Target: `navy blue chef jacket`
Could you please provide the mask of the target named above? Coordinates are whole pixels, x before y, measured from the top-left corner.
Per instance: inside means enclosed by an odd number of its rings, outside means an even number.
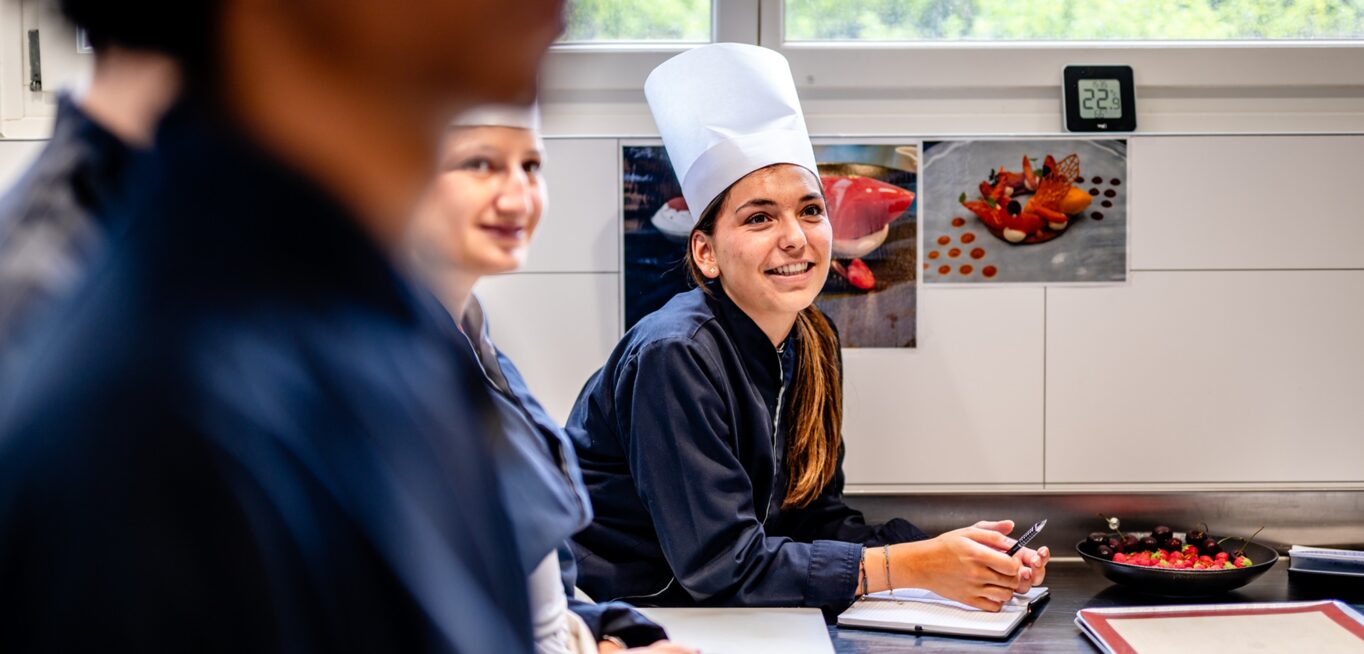
[[[922,539],[926,534],[898,518],[882,525],[870,525],[842,500],[842,463],[831,482],[808,507],[783,510],[788,414],[777,422],[780,401],[791,386],[796,350],[801,344],[794,330],[779,351],[753,321],[727,297],[720,285],[711,283],[709,296],[699,288],[680,294],[632,328],[581,393],[568,422],[595,511],[594,523],[574,538],[582,589],[592,596],[660,606],[819,606],[830,618],[853,602],[862,546]]]
[[[408,286],[350,213],[319,187],[278,163],[207,111],[182,106],[167,117],[146,170],[134,171],[125,229],[79,291],[56,311],[19,382],[4,391],[0,415],[0,651],[391,652],[531,652],[526,576],[491,466],[485,395],[450,317]]]
[[[59,97],[52,137],[29,169],[0,200],[0,360],[10,364],[17,359],[34,319],[82,280],[88,264],[101,250],[109,227],[104,222],[133,153],[127,145],[85,113],[68,95]]]
[[[499,479],[504,499],[509,507],[516,507],[511,519],[518,536],[521,564],[528,570],[533,569],[562,542],[589,523],[591,516],[589,500],[582,482],[576,457],[563,431],[534,398],[519,371],[493,342],[479,300],[472,296],[461,322],[465,342],[475,356],[485,387],[491,396],[500,435],[494,441],[494,457],[499,467]]]
[[[519,370],[491,339],[489,324],[478,298],[472,296],[461,323],[467,343],[474,351],[495,406],[502,437],[494,441],[494,457],[499,467],[499,479],[506,505],[516,508],[510,515],[519,540],[519,552],[523,566],[532,570],[551,552],[558,553],[568,608],[584,620],[598,642],[606,636],[616,636],[632,647],[646,646],[667,636],[663,629],[623,602],[590,603],[573,598],[576,571],[571,554],[563,552],[571,536],[591,522],[591,507],[574,450],[563,429],[552,420],[530,391]]]

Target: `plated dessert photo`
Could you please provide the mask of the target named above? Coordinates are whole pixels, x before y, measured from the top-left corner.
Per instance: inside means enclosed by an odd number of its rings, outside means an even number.
[[[1127,278],[1129,181],[1125,140],[1040,139],[989,139],[985,140],[925,142],[920,185],[924,239],[922,273],[926,284],[1017,283],[1069,284],[1125,282]]]

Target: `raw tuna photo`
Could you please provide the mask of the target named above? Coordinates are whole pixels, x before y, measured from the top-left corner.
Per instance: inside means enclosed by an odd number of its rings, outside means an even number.
[[[831,273],[816,303],[838,329],[844,347],[881,348],[916,347],[917,302],[916,281],[918,272],[916,207],[918,146],[914,144],[859,144],[815,144],[815,151],[833,233]],[[682,263],[693,220],[662,146],[627,146],[623,148],[624,313],[626,329],[691,285]]]

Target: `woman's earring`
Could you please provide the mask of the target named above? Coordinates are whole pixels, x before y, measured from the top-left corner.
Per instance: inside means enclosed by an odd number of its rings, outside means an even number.
[[[714,276],[718,274],[718,268],[714,267],[710,267],[709,271],[712,276]]]

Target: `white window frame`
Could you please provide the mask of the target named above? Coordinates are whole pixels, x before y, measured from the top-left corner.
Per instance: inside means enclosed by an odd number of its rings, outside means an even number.
[[[914,42],[784,41],[785,0],[761,0],[761,45],[781,51],[790,61],[799,85],[832,88],[1058,88],[1063,65],[1077,63],[1119,63],[1132,65],[1142,86],[1165,88],[1215,89],[1265,87],[1294,88],[1364,87],[1364,41],[1281,41],[1086,41],[1046,42],[1004,41],[918,41]],[[881,62],[873,71],[862,65],[869,61]]]
[[[568,136],[652,138],[657,136],[656,128],[644,102],[643,87],[648,74],[657,66],[676,54],[700,44],[693,43],[637,42],[636,43],[562,44],[553,46],[547,55],[541,73],[540,98],[543,111],[543,131],[548,136]],[[758,43],[760,0],[712,0],[712,42]]]
[[[1364,41],[1298,41],[1160,42],[1154,41],[1020,42],[784,42],[784,0],[714,0],[714,41],[753,43],[781,51],[790,62],[812,132],[825,135],[912,133],[923,135],[990,133],[1047,134],[1061,132],[1060,79],[1063,65],[1076,63],[1132,65],[1137,83],[1139,133],[1364,133]],[[542,86],[549,134],[649,137],[657,134],[643,102],[642,86],[649,72],[663,60],[695,44],[585,44],[556,46],[547,57]]]
[[[700,44],[662,41],[646,42],[568,43],[553,46],[547,56],[542,74],[542,92],[592,92],[642,90],[644,80],[652,69],[670,57]],[[759,31],[759,0],[712,0],[712,32],[710,42],[733,42],[757,44]]]
[[[58,93],[63,90],[72,91],[71,84],[79,84],[93,64],[93,54],[76,54],[77,33],[60,18],[54,3],[38,0],[0,0],[0,81],[0,138],[16,140],[49,138],[55,117]],[[41,29],[43,42],[44,91],[29,91],[29,53],[27,32],[31,29]],[[50,51],[54,44],[69,43],[72,52],[59,54]]]
[[[843,133],[850,127],[891,133],[908,130],[923,134],[1023,133],[1044,134],[1063,131],[1060,98],[1061,72],[1066,64],[1125,64],[1134,67],[1139,133],[1364,133],[1364,41],[1268,41],[910,42],[785,42],[785,0],[761,0],[760,44],[783,53],[790,63],[813,133]],[[839,113],[848,111],[852,99],[863,116],[854,122]]]

